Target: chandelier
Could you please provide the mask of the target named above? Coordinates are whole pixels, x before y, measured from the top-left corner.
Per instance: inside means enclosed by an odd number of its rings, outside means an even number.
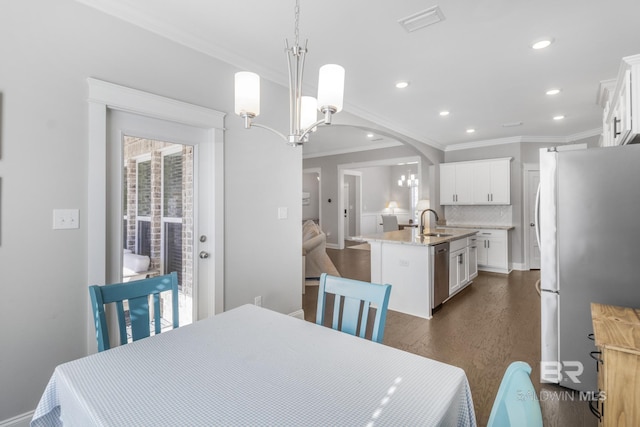
[[[299,42],[299,0],[296,0],[294,33],[295,39],[294,45],[290,47],[289,42],[285,39],[285,50],[288,62],[290,117],[290,124],[288,136],[270,127],[252,122],[260,113],[260,78],[258,74],[246,71],[235,73],[235,113],[244,119],[244,128],[259,127],[273,132],[281,137],[290,145],[297,146],[307,142],[310,133],[316,130],[318,125],[330,125],[332,115],[342,110],[343,106],[344,79],[345,71],[340,65],[332,64],[326,64],[319,69],[318,92],[317,99],[309,96],[302,96],[302,80],[305,56],[307,52],[307,40],[302,47]],[[318,121],[317,114],[318,109],[325,116]]]
[[[419,182],[419,181],[415,174],[408,174],[408,179],[406,175],[401,175],[401,177],[398,181],[398,186],[403,187],[408,187],[410,188],[418,186]]]

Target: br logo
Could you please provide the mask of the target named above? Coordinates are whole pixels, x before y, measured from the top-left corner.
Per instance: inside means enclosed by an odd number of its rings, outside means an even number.
[[[581,383],[579,376],[583,373],[584,369],[583,364],[579,361],[566,361],[562,362],[552,361],[541,361],[541,379],[543,382],[558,383],[565,378],[574,383]]]

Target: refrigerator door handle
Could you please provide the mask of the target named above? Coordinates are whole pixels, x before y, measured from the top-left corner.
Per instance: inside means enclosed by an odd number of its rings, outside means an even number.
[[[534,213],[535,217],[534,219],[535,223],[535,228],[536,236],[538,244],[538,248],[541,250],[540,226],[540,193],[541,187],[539,183],[536,194]]]

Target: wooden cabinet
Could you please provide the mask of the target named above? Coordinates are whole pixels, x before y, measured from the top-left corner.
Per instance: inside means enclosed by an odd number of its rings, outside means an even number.
[[[510,165],[511,157],[501,159],[493,159],[464,162],[440,163],[440,204],[445,205],[510,205]]]
[[[589,402],[592,408],[592,412],[598,417],[603,426],[627,427],[640,425],[640,309],[635,309],[592,303],[591,308],[593,323],[595,343],[599,350],[598,373],[598,394],[597,399]]]
[[[509,265],[508,234],[508,230],[497,230],[481,229],[477,235],[477,259],[478,269],[488,271],[503,273],[509,273],[511,269]]]
[[[638,142],[640,130],[640,54],[623,58],[616,80],[602,81],[600,87],[599,102],[603,109],[603,130],[600,145],[605,146],[612,146]]]
[[[473,165],[469,163],[464,162],[460,163],[445,163],[440,165],[440,194],[441,204],[459,205],[469,204],[473,204]]]

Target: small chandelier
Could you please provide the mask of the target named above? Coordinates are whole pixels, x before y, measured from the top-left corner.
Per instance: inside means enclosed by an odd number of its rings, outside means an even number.
[[[343,105],[344,79],[345,71],[340,65],[332,64],[326,64],[319,69],[318,98],[302,96],[302,81],[305,56],[307,52],[307,40],[302,48],[299,43],[299,0],[296,0],[295,13],[295,24],[294,28],[295,42],[294,46],[289,47],[289,43],[285,39],[285,49],[287,53],[289,84],[290,121],[289,136],[267,126],[255,123],[251,121],[260,114],[260,78],[258,74],[245,71],[235,73],[235,113],[244,119],[244,126],[246,130],[253,126],[263,128],[273,132],[281,137],[290,145],[297,146],[307,142],[310,133],[316,130],[318,125],[330,125],[332,114],[342,111]],[[323,113],[324,117],[317,121],[317,110]]]
[[[398,181],[398,186],[403,187],[408,187],[410,188],[418,186],[419,182],[419,180],[417,179],[415,174],[409,174],[408,177],[404,175],[401,175],[401,177]]]

